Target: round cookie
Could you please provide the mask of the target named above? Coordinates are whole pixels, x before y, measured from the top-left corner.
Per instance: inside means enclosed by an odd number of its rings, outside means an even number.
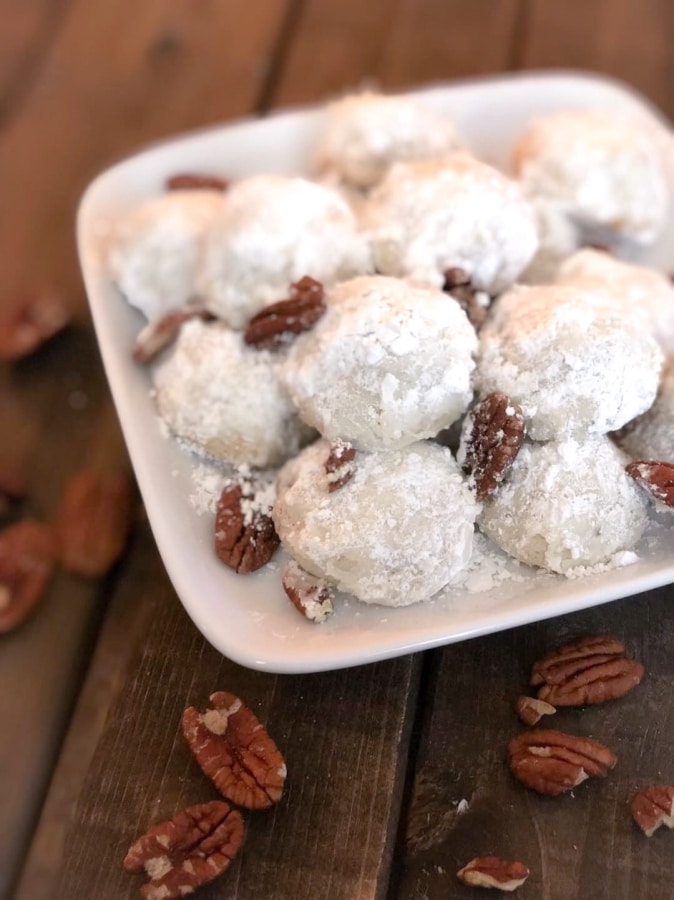
[[[646,129],[617,114],[599,110],[581,109],[558,112],[533,120],[517,141],[513,151],[514,168],[527,194],[548,199],[559,204],[582,225],[590,229],[607,229],[614,234],[643,244],[652,243],[665,227],[668,205],[668,189],[659,149]]]
[[[553,284],[533,287],[518,286],[499,298],[480,333],[476,386],[481,394],[501,391],[522,407],[529,436],[537,441],[586,434],[603,434],[620,428],[651,405],[656,395],[663,361],[662,353],[655,339],[642,328],[640,318],[615,305],[604,292],[589,285]]]
[[[644,326],[656,339],[666,355],[674,353],[674,287],[669,278],[656,270],[620,261],[608,253],[591,249],[584,249],[570,256],[558,269],[555,280],[560,283],[586,283],[606,291],[617,305],[621,305],[628,311],[642,316]]]
[[[538,238],[538,248],[533,258],[519,279],[524,284],[544,284],[553,281],[561,263],[578,249],[580,242],[579,230],[572,220],[558,204],[541,198],[529,197],[530,202],[535,214]]]
[[[532,258],[537,246],[536,226],[533,212],[517,184],[487,165],[463,153],[458,153],[443,159],[394,164],[372,193],[363,214],[364,224],[370,235],[376,269],[386,275],[409,276],[441,288],[448,269],[460,268],[470,277],[473,288],[494,295],[514,282]]]
[[[379,182],[386,171],[394,162],[438,157],[461,148],[461,144],[453,124],[448,118],[437,113],[418,100],[404,96],[387,96],[370,92],[345,97],[329,105],[326,111],[326,122],[316,150],[315,167],[321,173],[332,172],[349,185],[361,189],[367,189]]]
[[[400,448],[436,434],[462,416],[472,397],[471,379],[477,342],[475,331],[457,302],[441,291],[382,276],[365,276],[335,285],[326,293],[327,311],[312,330],[301,336],[290,349],[282,371],[285,385],[303,420],[331,440],[343,439],[364,450]]]
[[[336,192],[302,178],[279,175],[258,175],[240,181],[229,188],[220,214],[209,231],[200,281],[200,291],[209,310],[235,328],[241,328],[264,307],[287,297],[290,285],[306,275],[326,284],[371,270],[371,260],[366,238],[358,232],[355,217],[348,205]]]
[[[502,549],[524,563],[562,573],[581,567],[590,567],[609,562],[616,552],[633,549],[643,533],[648,520],[646,495],[625,472],[622,454],[607,437],[597,436],[582,442],[571,439],[539,444],[525,442],[515,460],[506,480],[485,503],[477,521],[481,530]]]
[[[653,461],[674,462],[674,358],[669,358],[666,364],[657,397],[650,409],[630,423],[623,430],[619,439],[621,447],[634,459]]]
[[[429,599],[451,581],[468,564],[471,554],[477,504],[450,452],[436,444],[420,442],[402,450],[367,454],[358,452],[350,465],[351,479],[333,491],[325,466],[332,449],[327,441],[318,441],[286,464],[278,475],[273,518],[278,534],[292,557],[307,571],[366,602],[398,607]]]
[[[309,431],[300,421],[278,378],[278,362],[270,352],[251,349],[245,345],[240,334],[218,322],[206,323],[197,319],[184,324],[176,341],[153,368],[154,397],[159,414],[172,432],[192,449],[231,463],[261,467],[278,465],[295,453],[308,437]]]
[[[151,321],[161,318],[168,313],[185,305],[196,294],[196,282],[206,231],[222,208],[224,200],[222,192],[205,190],[186,190],[171,192],[144,202],[112,223],[112,231],[107,252],[107,265],[110,276],[131,305],[138,308]]]

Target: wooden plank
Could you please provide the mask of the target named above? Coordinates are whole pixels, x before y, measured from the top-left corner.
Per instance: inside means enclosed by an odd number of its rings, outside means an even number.
[[[584,898],[595,900],[645,900],[671,896],[668,835],[660,834],[649,840],[632,824],[628,801],[638,789],[652,783],[671,783],[674,776],[671,755],[674,721],[671,704],[671,650],[674,640],[674,588],[669,588],[452,647],[434,654],[433,703],[427,710],[418,754],[412,801],[407,822],[406,852],[397,895],[401,898],[471,896],[471,889],[460,887],[454,873],[473,857],[492,854],[523,861],[531,868],[531,876],[517,896],[548,900]],[[512,709],[516,697],[526,691],[531,664],[547,652],[565,641],[587,634],[614,634],[625,641],[629,654],[643,662],[647,674],[642,684],[622,699],[601,706],[562,710],[539,726],[595,737],[618,754],[618,767],[604,780],[591,780],[569,795],[550,799],[527,790],[511,776],[507,764],[507,742],[523,728]],[[465,813],[458,805],[467,801]]]
[[[322,0],[308,0],[287,60],[282,81],[273,96],[276,105],[317,102],[369,84],[395,89],[432,81],[466,77],[500,71],[509,66],[510,50],[517,22],[518,0],[420,0],[327,3]]]
[[[196,15],[194,3],[183,0],[144,3],[65,0],[63,4],[21,3],[3,31],[2,43],[24,36],[26,47],[46,49],[18,92],[0,137],[0,245],[3,249],[0,291],[4,312],[26,292],[44,285],[63,292],[80,321],[88,319],[75,258],[73,215],[84,184],[114,157],[152,138],[253,109],[286,11],[284,0],[260,0],[254,11],[245,0],[223,4],[203,0]],[[0,893],[3,897],[14,879],[34,827],[56,755],[108,596],[99,585],[59,576],[35,617],[16,633],[3,638],[0,659],[2,729],[0,733],[0,770],[7,785],[0,808],[0,830],[6,836],[0,847]],[[94,337],[86,324],[59,336],[32,358],[12,368],[0,368],[0,431],[3,437],[2,456],[22,456],[30,472],[31,498],[26,510],[53,519],[66,478],[84,463],[115,467],[126,459]],[[67,8],[51,43],[42,37],[59,10]],[[238,35],[226,54],[221,50],[232,32]]]
[[[674,118],[674,65],[672,59],[672,36],[674,32],[674,5],[668,0],[646,0],[636,3],[631,0],[570,0],[564,3],[551,3],[546,0],[529,0],[527,7],[526,34],[522,43],[522,53],[518,63],[524,68],[545,68],[549,67],[578,68],[598,71],[628,82],[646,95],[670,116]]]
[[[58,802],[65,767],[79,772],[77,754],[94,731],[96,748],[89,766],[89,748],[83,752],[87,773],[76,814],[66,840],[61,882],[55,893],[42,893],[38,866],[24,878],[18,898],[95,896],[100,900],[137,897],[139,879],[124,872],[120,863],[129,844],[152,823],[172,816],[180,807],[216,798],[215,789],[202,774],[178,731],[183,708],[206,703],[209,692],[223,688],[239,694],[265,724],[285,755],[290,775],[281,803],[273,811],[247,814],[246,847],[224,879],[200,895],[215,898],[281,898],[307,896],[342,898],[384,897],[392,847],[391,822],[396,822],[419,667],[418,658],[406,658],[365,668],[303,676],[277,676],[246,670],[223,658],[197,634],[156,563],[150,563],[151,576],[129,604],[129,583],[122,585],[113,602],[109,624],[103,635],[50,796],[47,831],[38,836],[37,848],[56,829],[60,854],[64,838],[55,813],[68,810]],[[102,733],[99,720],[92,729],[89,715],[97,697],[106,707],[116,684],[120,689]],[[127,629],[132,658],[114,659],[123,629]],[[144,557],[153,556],[146,544],[142,550]]]
[[[0,0],[0,21],[2,25],[0,32],[0,123],[4,123],[14,110],[20,105],[21,97],[29,88],[39,69],[44,58],[46,49],[53,40],[68,9],[70,0]]]

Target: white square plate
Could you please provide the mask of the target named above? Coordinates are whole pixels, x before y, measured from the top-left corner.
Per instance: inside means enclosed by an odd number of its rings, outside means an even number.
[[[318,627],[302,619],[284,596],[278,575],[282,559],[256,575],[239,577],[220,564],[213,551],[212,516],[198,515],[188,497],[195,492],[191,473],[197,462],[163,435],[152,406],[147,373],[131,359],[130,349],[142,318],[124,302],[105,276],[97,247],[100,224],[110,216],[162,191],[165,177],[183,171],[203,171],[235,177],[266,171],[305,173],[323,113],[313,110],[290,112],[179,137],[145,151],[107,170],[90,185],[81,203],[78,220],[78,241],[81,264],[104,364],[155,538],[172,582],[190,617],[209,641],[226,656],[249,667],[282,673],[328,670],[379,660],[449,643],[585,608],[674,581],[674,529],[660,528],[640,546],[638,563],[571,581],[520,567],[515,580],[500,581],[486,591],[450,590],[431,602],[402,609],[375,608],[352,600],[341,606],[327,623]],[[582,73],[534,74],[437,86],[414,92],[436,109],[450,113],[474,153],[495,165],[505,165],[512,141],[531,117],[562,108],[595,106],[625,111],[662,129],[664,121],[648,103],[622,84]],[[674,271],[674,218],[664,237],[644,260],[667,271]]]

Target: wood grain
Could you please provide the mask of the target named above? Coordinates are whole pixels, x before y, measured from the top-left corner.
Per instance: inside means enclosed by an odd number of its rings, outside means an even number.
[[[140,881],[122,870],[121,860],[130,843],[153,823],[172,816],[180,808],[218,796],[201,772],[180,734],[181,711],[190,704],[204,709],[210,692],[224,688],[242,697],[268,729],[286,758],[289,774],[283,800],[272,811],[247,814],[246,846],[225,878],[200,895],[205,898],[281,898],[307,896],[343,898],[384,897],[398,813],[419,665],[414,657],[365,668],[305,676],[275,676],[244,669],[223,658],[198,635],[166,581],[158,575],[154,587],[139,598],[138,613],[149,627],[140,635],[134,627],[133,653],[121,672],[107,651],[98,657],[89,680],[107,681],[111,669],[122,686],[93,755],[72,827],[67,836],[62,881],[54,896],[65,898],[88,896],[113,900],[136,896]],[[84,702],[70,734],[89,730]],[[110,615],[117,620],[116,605],[126,606],[122,592],[115,599]]]
[[[526,18],[521,39],[521,55],[517,62],[523,68],[542,68],[555,67],[588,69],[609,75],[629,83],[642,92],[672,118],[674,114],[674,55],[672,51],[672,36],[674,32],[674,5],[668,0],[644,0],[638,3],[633,0],[570,0],[564,3],[551,3],[546,0],[528,0]]]
[[[499,71],[509,67],[510,47],[517,21],[518,0],[423,0],[373,0],[369,2],[325,2],[321,0],[308,0],[288,54],[283,77],[274,95],[276,105],[304,103],[328,99],[367,84],[393,89],[432,81],[466,77]]]
[[[433,653],[432,702],[425,710],[407,827],[405,861],[400,877],[400,898],[471,896],[471,890],[456,883],[455,871],[475,856],[491,854],[526,862],[532,874],[517,896],[539,900],[645,900],[672,895],[667,862],[670,844],[665,833],[649,841],[632,823],[628,801],[639,788],[655,782],[671,783],[674,775],[669,743],[674,716],[669,697],[674,665],[669,649],[674,641],[674,588],[669,588],[441,650]],[[613,634],[625,641],[629,655],[643,662],[647,673],[643,683],[622,699],[586,709],[562,709],[539,725],[592,737],[608,745],[618,756],[618,766],[605,780],[589,780],[571,794],[552,799],[530,792],[512,777],[507,766],[507,741],[523,729],[512,707],[518,695],[526,692],[532,663],[553,648],[580,635]]]

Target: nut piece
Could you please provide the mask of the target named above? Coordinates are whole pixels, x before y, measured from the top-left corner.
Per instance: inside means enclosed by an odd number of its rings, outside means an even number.
[[[226,191],[229,185],[228,181],[217,176],[207,174],[185,173],[179,173],[167,178],[165,184],[167,190],[198,190],[203,189],[221,191]]]
[[[218,502],[215,523],[215,550],[218,557],[223,563],[240,574],[248,574],[258,570],[270,560],[280,543],[270,514],[272,505],[273,485],[263,489],[247,481],[225,485]]]
[[[141,888],[140,894],[147,900],[166,900],[181,898],[213,880],[227,869],[243,842],[244,826],[241,814],[221,800],[191,806],[177,813],[172,819],[152,827],[130,847],[123,864],[127,871],[140,872],[144,869],[151,880]]]
[[[511,740],[509,744],[510,767],[515,777],[528,787],[542,794],[556,796],[575,787],[591,776],[605,776],[616,764],[617,758],[607,747],[589,738],[579,737],[552,730],[535,730],[525,732]]]
[[[469,886],[492,888],[512,892],[521,886],[530,874],[528,867],[519,861],[510,862],[493,856],[474,858],[457,872],[457,878]]]
[[[524,440],[525,434],[524,418],[520,406],[511,402],[507,396],[501,392],[496,391],[489,394],[476,404],[472,412],[472,429],[466,450],[464,469],[473,475],[478,499],[483,500],[492,493],[503,479],[517,456]]]
[[[464,311],[475,330],[479,330],[486,318],[491,304],[491,297],[485,292],[477,291],[472,287],[470,276],[462,268],[452,267],[445,272],[445,281],[443,289],[457,301]]]
[[[516,700],[515,709],[517,714],[521,721],[530,726],[535,725],[544,715],[551,715],[556,713],[556,708],[545,701],[527,696],[521,696]]]
[[[674,507],[674,464],[660,461],[633,461],[625,467],[626,472],[633,478],[656,499],[670,507]]]
[[[353,464],[356,453],[355,449],[350,443],[339,441],[332,444],[330,451],[325,463],[325,470],[327,475],[328,485],[328,491],[331,493],[342,487],[350,481],[355,471]]]
[[[204,306],[198,303],[191,303],[178,310],[169,313],[163,317],[146,325],[136,337],[132,353],[134,360],[140,363],[146,363],[153,359],[176,339],[183,324],[190,319],[199,318],[208,322],[214,318]]]
[[[60,549],[60,561],[66,571],[86,577],[97,577],[105,574],[122,554],[126,546],[132,522],[133,504],[133,485],[128,473],[120,471],[106,474],[100,474],[86,469],[78,472],[70,479],[65,488],[61,503],[58,520],[58,534]]]
[[[624,657],[625,645],[616,638],[601,636],[584,638],[563,646],[533,665],[531,679],[531,685],[541,685],[536,696],[557,706],[574,706],[600,703],[623,696],[641,681],[644,671],[642,664]]]
[[[671,829],[674,825],[674,786],[653,785],[639,792],[631,799],[631,810],[634,821],[649,838],[662,824]]]
[[[22,358],[30,354],[66,326],[70,318],[70,313],[61,296],[52,290],[26,295],[19,303],[0,319],[0,360],[11,361]]]
[[[250,809],[264,809],[277,802],[281,797],[287,772],[283,757],[264,727],[239,698],[229,692],[216,692],[209,697],[213,707],[201,715],[193,706],[185,710],[182,721],[183,733],[199,765],[225,798],[238,805]]]
[[[291,560],[287,565],[282,576],[283,587],[287,595],[295,607],[304,617],[318,624],[322,623],[333,613],[332,592],[325,581],[310,574],[300,567],[295,561]]]
[[[289,298],[265,307],[251,319],[244,334],[245,343],[258,349],[275,350],[290,343],[296,335],[309,330],[322,316],[326,310],[323,287],[321,283],[306,275],[299,281],[291,285]]]
[[[12,631],[25,620],[43,596],[54,569],[56,554],[55,542],[51,528],[45,524],[29,519],[25,519],[0,531],[0,634]]]

